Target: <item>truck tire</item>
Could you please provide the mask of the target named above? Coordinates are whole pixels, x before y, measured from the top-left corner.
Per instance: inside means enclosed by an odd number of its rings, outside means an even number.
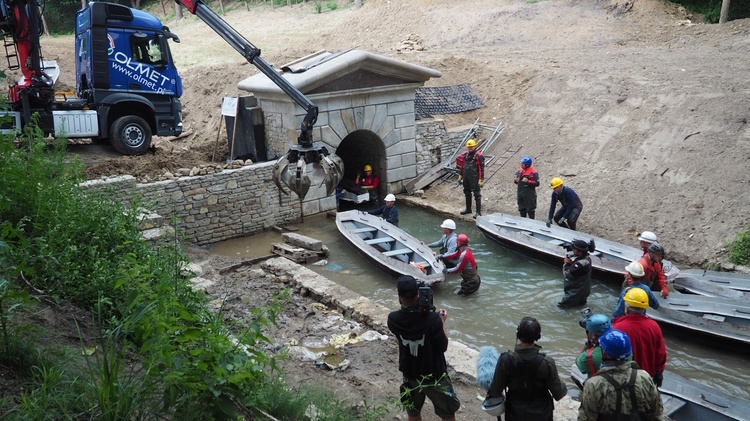
[[[121,117],[114,121],[110,129],[111,139],[111,143],[115,150],[125,155],[142,155],[148,150],[151,144],[152,134],[151,129],[145,120],[140,117],[131,115]]]

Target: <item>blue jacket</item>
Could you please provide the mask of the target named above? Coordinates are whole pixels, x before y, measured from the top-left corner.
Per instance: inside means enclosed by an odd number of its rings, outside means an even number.
[[[656,309],[658,309],[660,305],[658,300],[649,287],[639,282],[634,282],[627,288],[623,289],[619,298],[618,302],[612,315],[611,319],[625,315],[625,311],[624,296],[628,289],[635,287],[639,288],[645,291],[649,298],[649,307]]]
[[[558,199],[565,211],[563,218],[568,220],[574,208],[582,209],[582,203],[578,195],[571,187],[563,186],[559,195],[554,190],[551,197],[551,201],[548,219],[553,219]]]
[[[388,205],[384,205],[379,208],[374,210],[368,211],[368,214],[375,215],[382,215],[382,218],[393,225],[398,226],[399,220],[398,211],[395,204],[391,207],[386,206]]]

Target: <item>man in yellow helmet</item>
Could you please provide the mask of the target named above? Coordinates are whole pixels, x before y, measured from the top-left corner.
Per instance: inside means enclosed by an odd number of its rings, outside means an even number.
[[[654,320],[646,316],[646,310],[649,306],[649,297],[644,289],[636,287],[631,287],[625,293],[623,299],[625,303],[625,315],[614,319],[612,328],[626,333],[632,343],[633,353],[633,359],[642,369],[647,371],[657,386],[661,386],[666,362],[667,354],[662,332],[660,327]]]
[[[550,181],[550,186],[553,190],[548,218],[546,223],[546,227],[550,227],[553,220],[561,227],[568,228],[572,230],[576,230],[576,224],[583,207],[581,200],[574,190],[564,185],[563,180],[559,177],[555,177]],[[557,201],[561,202],[561,209],[555,212]]]
[[[378,190],[379,184],[379,178],[373,174],[372,166],[368,164],[363,167],[364,175],[358,174],[355,181],[355,185],[365,190],[369,193],[370,202],[377,205],[379,200]]]
[[[482,152],[477,150],[477,143],[475,139],[469,139],[466,143],[467,151],[462,154],[456,162],[462,162],[462,165],[458,166],[459,172],[459,182],[463,182],[463,187],[466,205],[465,210],[460,212],[461,216],[472,212],[472,202],[471,197],[473,193],[476,204],[476,211],[474,219],[481,215],[481,189],[484,184],[484,170],[485,160]]]

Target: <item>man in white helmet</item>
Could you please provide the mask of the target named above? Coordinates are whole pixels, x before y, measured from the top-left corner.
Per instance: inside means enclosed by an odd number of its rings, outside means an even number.
[[[374,215],[381,215],[382,219],[398,227],[399,221],[399,217],[398,210],[395,205],[396,199],[393,194],[388,194],[385,198],[385,205],[381,206],[377,209],[368,211],[369,214]]]
[[[454,231],[456,230],[456,223],[451,219],[446,219],[440,226],[444,235],[437,241],[426,245],[431,248],[439,247],[439,251],[432,253],[441,258],[445,255],[454,253],[458,250],[457,241],[457,235]],[[446,267],[455,267],[458,261],[457,257],[456,259],[443,259]],[[424,244],[426,243],[422,242],[420,243]]]
[[[659,242],[655,233],[650,231],[644,231],[644,232],[637,234],[637,238],[640,244],[640,246],[643,251],[643,255],[646,255],[648,253],[648,249],[651,244]]]

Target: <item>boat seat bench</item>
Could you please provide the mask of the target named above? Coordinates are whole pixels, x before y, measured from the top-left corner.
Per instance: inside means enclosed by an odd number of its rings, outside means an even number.
[[[366,228],[361,228],[352,230],[351,232],[355,234],[370,232],[374,232],[377,231],[377,228],[371,227],[364,227]]]
[[[369,239],[365,240],[365,243],[371,245],[385,243],[396,241],[393,238],[389,237],[381,237],[383,238],[379,238]]]
[[[414,252],[410,249],[406,248],[403,249],[399,249],[388,251],[383,253],[383,255],[390,257],[396,256],[402,254],[406,254]]]

